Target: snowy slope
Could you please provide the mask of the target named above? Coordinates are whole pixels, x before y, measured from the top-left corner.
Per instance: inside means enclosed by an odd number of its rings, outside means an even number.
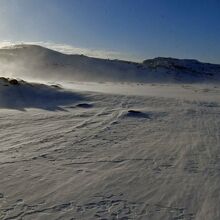
[[[19,108],[9,105],[2,105],[0,111],[0,220],[49,220],[53,219],[66,220],[74,219],[87,220],[114,219],[157,220],[220,220],[219,206],[220,200],[220,147],[220,90],[220,86],[178,85],[130,85],[137,91],[145,86],[150,93],[132,95],[126,95],[119,84],[118,92],[125,94],[116,94],[116,84],[114,84],[114,94],[67,90],[44,85],[21,82],[17,85],[12,84],[6,79],[0,79],[1,100],[19,100]],[[67,101],[60,102],[59,96],[67,97]],[[54,103],[51,108],[47,109],[48,103]],[[36,97],[38,105],[34,104]],[[54,96],[58,97],[55,101]]]
[[[220,200],[220,106],[219,65],[201,63],[194,60],[182,60],[170,58],[157,58],[140,63],[92,58],[79,55],[66,55],[37,46],[25,45],[0,49],[0,70],[3,76],[13,76],[18,78],[0,78],[0,220],[74,220],[105,220],[129,220],[220,220],[219,204]],[[23,77],[53,82],[49,84],[31,83],[18,79]]]
[[[0,80],[0,108],[15,109],[23,110],[26,108],[37,108],[51,110],[58,110],[61,108],[58,106],[71,103],[75,103],[83,101],[84,97],[79,94],[72,92],[63,90],[56,85],[52,86],[45,85],[41,84],[32,83],[28,83],[22,80],[18,81],[18,80],[1,77]]]
[[[195,60],[182,60],[170,58],[157,58],[150,60],[146,60],[142,63],[137,63],[125,61],[101,59],[89,57],[81,55],[66,55],[40,46],[32,45],[19,45],[6,48],[0,50],[0,66],[1,75],[7,75],[24,78],[25,77],[51,80],[74,81],[113,82],[170,82],[185,83],[212,82],[216,83],[220,82],[220,65],[201,63]]]
[[[169,77],[173,77],[178,83],[178,81],[191,82],[203,82],[215,80],[219,80],[220,78],[220,65],[207,63],[202,63],[196,60],[187,59],[183,59],[169,58],[158,57],[158,58],[146,60],[142,63],[147,67],[153,70],[157,71],[161,71],[169,75]]]

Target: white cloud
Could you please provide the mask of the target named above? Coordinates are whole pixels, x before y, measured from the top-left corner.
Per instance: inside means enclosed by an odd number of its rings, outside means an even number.
[[[137,57],[131,54],[123,53],[116,51],[111,51],[95,49],[81,48],[66,44],[61,44],[50,42],[40,42],[42,41],[36,42],[24,42],[18,41],[14,42],[10,41],[4,41],[0,42],[0,47],[10,46],[18,44],[30,44],[39,45],[67,54],[83,54],[87,56],[95,57],[99,58],[118,59],[136,61],[141,61]]]

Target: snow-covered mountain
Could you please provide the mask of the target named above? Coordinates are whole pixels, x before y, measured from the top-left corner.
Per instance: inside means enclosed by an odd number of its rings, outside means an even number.
[[[196,60],[190,59],[181,59],[171,58],[157,57],[159,58],[144,60],[143,64],[149,68],[156,71],[161,70],[169,75],[174,77],[174,79],[181,81],[181,80],[186,81],[191,81],[189,80],[198,81],[211,81],[215,79],[220,79],[220,65],[207,63],[203,63]]]
[[[82,55],[68,55],[39,46],[33,45],[19,45],[0,49],[0,53],[1,75],[11,74],[11,76],[22,77],[32,77],[42,79],[59,80],[93,81],[98,82],[102,81],[109,82],[181,82],[187,83],[202,82],[220,82],[220,65],[204,63],[194,60],[183,60],[171,58],[157,58],[143,61],[143,63],[138,63],[127,61],[102,59],[89,57]]]

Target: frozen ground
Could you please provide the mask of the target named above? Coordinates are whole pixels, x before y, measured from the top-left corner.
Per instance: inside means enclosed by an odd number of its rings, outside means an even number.
[[[129,91],[125,85],[95,84],[68,84],[68,88],[75,88],[73,92],[63,90],[57,87],[49,87],[41,85],[29,85],[25,83],[19,86],[9,85],[1,88],[1,99],[0,122],[0,219],[7,220],[21,219],[58,220],[110,219],[177,220],[220,220],[220,212],[220,90],[220,86],[182,85],[129,85]],[[11,86],[15,93],[17,102],[5,102],[7,95],[12,99]],[[46,91],[51,95],[45,97]]]

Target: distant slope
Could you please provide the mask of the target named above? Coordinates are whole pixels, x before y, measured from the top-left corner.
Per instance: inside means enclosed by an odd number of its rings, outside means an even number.
[[[158,57],[158,58],[146,60],[142,63],[147,67],[150,68],[156,72],[162,71],[171,76],[173,76],[173,80],[174,79],[178,81],[190,81],[194,82],[199,81],[206,81],[219,80],[220,78],[220,65],[207,63],[203,63],[196,60],[188,59],[182,59],[170,58]]]
[[[67,55],[36,45],[19,45],[0,49],[0,74],[3,75],[12,74],[12,76],[21,77],[31,77],[50,80],[62,80],[91,81],[100,82],[104,81],[115,82],[176,82],[180,83],[209,82],[220,82],[220,65],[202,63],[195,60],[182,60],[171,58],[157,58],[149,60],[146,60],[142,63],[138,63],[126,61],[102,59],[89,57],[82,55]]]

